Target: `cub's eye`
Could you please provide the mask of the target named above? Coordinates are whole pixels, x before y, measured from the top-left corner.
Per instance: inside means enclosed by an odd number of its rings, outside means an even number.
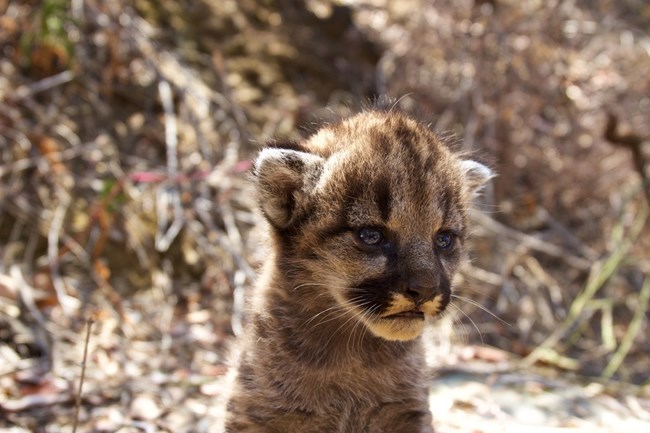
[[[380,230],[373,228],[360,228],[357,233],[358,238],[365,244],[369,246],[379,246],[383,243],[385,238],[383,234]]]
[[[441,232],[436,235],[435,240],[435,245],[436,249],[444,251],[449,250],[453,246],[454,242],[454,234],[450,232]]]

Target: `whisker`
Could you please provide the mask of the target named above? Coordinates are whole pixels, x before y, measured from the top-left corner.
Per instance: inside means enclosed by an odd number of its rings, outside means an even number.
[[[314,329],[318,326],[331,321],[336,320],[350,313],[356,314],[358,313],[351,308],[346,308],[346,305],[338,304],[338,303],[319,313],[313,317],[310,321],[324,312],[328,312],[328,314],[338,310],[343,312],[335,317],[331,317],[326,320],[321,320],[307,330],[310,331]],[[361,307],[366,306],[366,302],[361,304],[352,304]],[[357,298],[351,298],[356,301],[358,297]]]
[[[478,333],[479,336],[481,340],[481,344],[483,345],[485,344],[482,333],[472,318],[463,311],[458,307],[452,304],[448,304],[452,307],[457,311],[466,317],[471,323]]]
[[[306,282],[308,283],[303,283],[296,286],[292,289],[294,291],[307,286],[313,286],[324,287],[328,287],[328,285],[327,284],[311,282]]]
[[[358,318],[363,316],[363,314],[356,310],[351,310],[352,314],[349,318],[338,327],[332,334],[328,340],[325,344],[327,347],[331,341],[334,336],[337,335],[342,328],[353,319]],[[365,302],[367,303],[359,304],[359,306],[364,306],[370,304],[370,302]]]
[[[324,319],[329,316],[326,320],[320,320],[313,324],[307,331],[311,331],[317,327],[321,325],[338,319],[345,316],[347,314],[349,314],[349,310],[340,305],[336,305],[323,311],[328,313],[322,318]],[[334,317],[329,317],[330,315],[340,313]],[[314,319],[318,316],[323,313],[319,313],[313,317]],[[312,321],[313,319],[309,320]]]
[[[485,298],[490,301],[495,302],[496,302],[495,297],[491,295],[486,294],[485,292],[471,286],[464,286],[459,288],[455,288],[456,293],[468,293],[473,294],[484,297]]]
[[[444,312],[442,318],[446,318],[449,317],[452,323],[450,329],[453,333],[461,342],[466,343],[468,339],[469,333],[466,324],[461,320],[457,314],[449,314],[452,312],[449,310]],[[459,307],[453,304],[452,307],[454,312],[459,311]],[[457,329],[460,328],[460,331]]]
[[[342,309],[342,305],[336,304],[332,306],[327,308],[328,309],[323,310],[318,313],[314,315],[308,320],[304,322],[302,326],[305,326],[309,324],[314,320],[322,315],[337,309]]]
[[[380,316],[375,312],[381,308],[381,305],[377,304],[375,304],[368,310],[364,311],[363,316],[367,319],[371,320],[375,319]],[[365,337],[365,334],[369,331],[368,327],[364,326],[364,330],[363,334]],[[361,341],[360,339],[360,343],[361,345]]]
[[[356,330],[359,326],[363,326],[362,321],[360,320],[359,319],[348,336],[348,340],[346,344],[346,350],[349,354],[351,352],[350,349],[350,340],[352,340],[352,346],[353,350],[356,342],[357,334]]]
[[[364,316],[368,319],[370,319],[371,320],[379,316],[378,315],[374,313],[381,308],[381,305],[376,304],[373,306],[368,310],[364,312]],[[368,327],[364,325],[361,332],[359,336],[358,351],[360,351],[363,343],[363,340],[368,332],[369,332],[369,328]]]
[[[479,303],[478,302],[466,297],[454,294],[451,294],[452,298],[455,298],[468,303],[482,310],[491,316],[499,321],[503,324],[507,326],[512,326],[511,324],[502,319],[497,315]]]
[[[349,330],[346,346],[346,351],[351,352],[355,350],[361,350],[364,338],[369,330],[363,323],[363,319],[368,318],[372,319],[379,316],[375,313],[382,307],[366,299],[367,295],[366,290],[354,287],[344,287],[339,289],[351,295],[356,295],[346,298],[343,303],[333,300],[334,304],[323,310],[315,314],[303,323],[301,327],[309,332],[327,323],[336,321],[348,315],[351,317],[346,318],[331,335],[325,344],[326,347],[330,344],[334,337],[340,335],[341,331],[353,320],[357,320]],[[307,282],[293,287],[294,291],[306,287],[329,287],[329,285],[316,282]],[[322,296],[330,293],[329,291],[325,291],[315,296]]]

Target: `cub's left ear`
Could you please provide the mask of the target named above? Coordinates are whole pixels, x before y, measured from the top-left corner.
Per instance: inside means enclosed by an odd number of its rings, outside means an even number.
[[[494,172],[486,166],[474,160],[461,160],[460,166],[468,186],[468,189],[471,195],[477,194],[488,181],[495,176]]]

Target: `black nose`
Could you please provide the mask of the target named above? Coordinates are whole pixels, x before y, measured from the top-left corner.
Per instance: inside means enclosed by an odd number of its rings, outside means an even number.
[[[403,289],[406,296],[410,298],[417,303],[421,303],[431,299],[436,294],[439,283],[435,277],[423,274],[415,274],[417,275],[410,276],[404,283]]]

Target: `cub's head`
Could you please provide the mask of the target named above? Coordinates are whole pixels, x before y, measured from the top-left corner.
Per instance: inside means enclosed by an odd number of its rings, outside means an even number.
[[[450,300],[452,278],[463,256],[468,227],[468,209],[472,197],[493,174],[482,164],[456,156],[425,126],[402,114],[391,112],[369,111],[324,128],[305,141],[267,148],[261,152],[255,164],[255,176],[260,207],[272,229],[279,269],[296,285],[310,286],[314,299],[326,299],[359,320],[375,335],[390,340],[410,340],[421,334],[426,318],[433,318],[445,309]]]

